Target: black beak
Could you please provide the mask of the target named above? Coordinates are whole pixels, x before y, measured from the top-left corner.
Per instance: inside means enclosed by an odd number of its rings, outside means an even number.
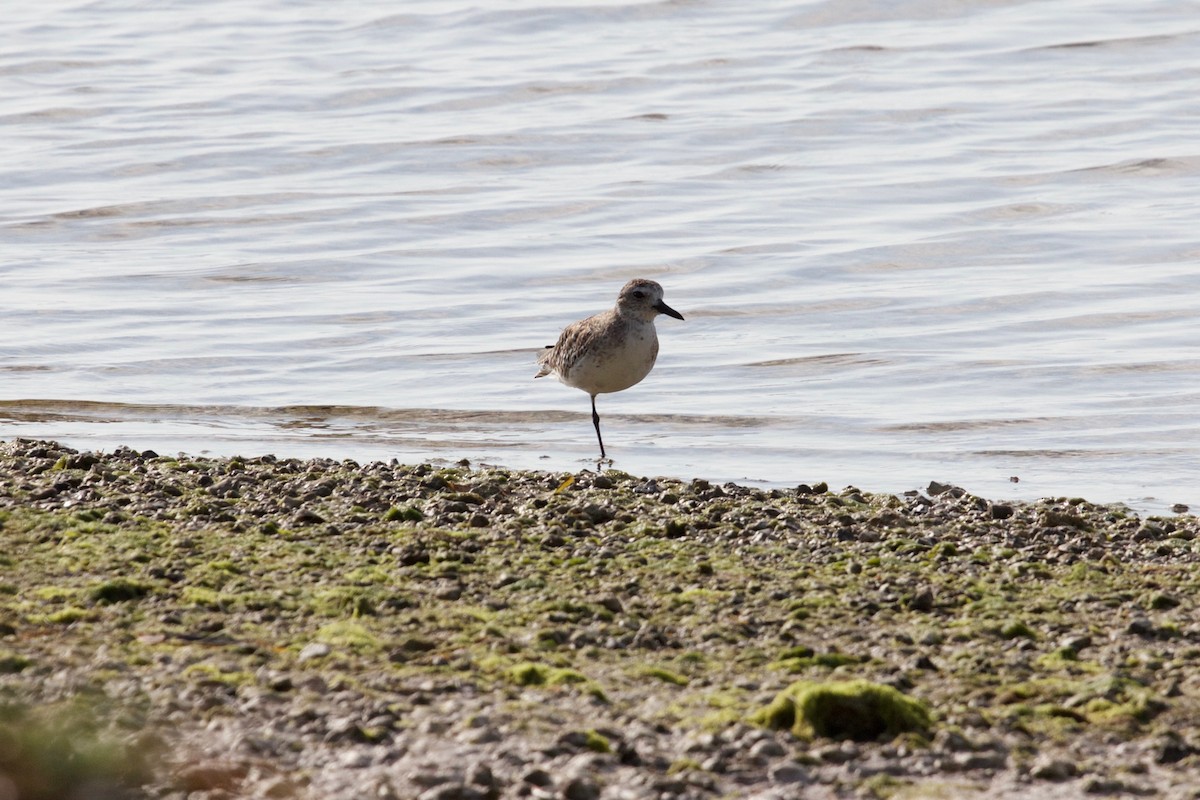
[[[653,306],[654,309],[659,312],[670,316],[680,320],[685,320],[682,314],[670,307],[660,300],[660,301]]]

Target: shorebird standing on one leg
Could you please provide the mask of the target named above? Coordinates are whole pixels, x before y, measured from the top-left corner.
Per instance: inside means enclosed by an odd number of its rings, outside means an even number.
[[[563,330],[556,344],[546,348],[538,357],[540,369],[535,378],[553,374],[563,383],[587,392],[591,396],[593,422],[599,442],[602,460],[607,457],[600,431],[600,420],[595,405],[596,394],[622,391],[640,382],[654,366],[659,348],[654,319],[660,312],[682,320],[683,316],[663,302],[663,289],[656,281],[634,278],[622,288],[614,308],[570,325]]]

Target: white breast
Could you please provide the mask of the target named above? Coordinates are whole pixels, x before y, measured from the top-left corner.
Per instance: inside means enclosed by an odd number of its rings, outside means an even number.
[[[606,341],[595,340],[573,361],[566,375],[559,376],[563,383],[593,394],[617,392],[629,388],[644,379],[654,365],[658,350],[658,342],[653,322],[644,325],[628,326],[620,337],[608,337]]]

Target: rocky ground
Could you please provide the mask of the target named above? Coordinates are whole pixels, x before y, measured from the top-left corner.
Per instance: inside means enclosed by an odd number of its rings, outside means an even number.
[[[815,485],[775,491],[630,476],[621,472],[553,474],[485,468],[249,458],[212,459],[130,452],[80,453],[52,442],[0,443],[0,797],[345,798],[640,800],[654,798],[943,798],[1200,797],[1200,622],[1196,615],[1200,525],[1192,515],[1141,520],[1127,510],[1063,498],[1027,504],[994,504],[950,486],[899,497]],[[921,713],[855,732],[856,707],[800,709],[805,691],[883,686]]]

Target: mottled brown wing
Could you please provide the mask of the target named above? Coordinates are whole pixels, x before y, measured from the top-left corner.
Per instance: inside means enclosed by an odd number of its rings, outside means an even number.
[[[568,374],[571,366],[578,352],[578,345],[582,337],[582,330],[580,325],[576,323],[564,329],[554,347],[544,354],[542,361],[544,366],[564,377]]]
[[[564,329],[555,345],[541,354],[538,360],[542,368],[542,374],[548,374],[552,371],[564,378],[568,377],[575,362],[585,349],[584,344],[590,330],[589,322],[593,317],[569,325]]]

